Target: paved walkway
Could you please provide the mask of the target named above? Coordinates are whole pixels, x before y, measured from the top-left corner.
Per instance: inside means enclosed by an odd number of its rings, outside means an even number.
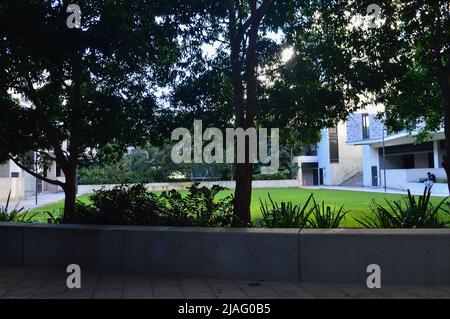
[[[380,289],[369,289],[361,285],[337,284],[322,284],[287,282],[273,282],[239,281],[223,279],[212,279],[157,277],[116,273],[82,272],[81,283],[82,288],[69,290],[66,286],[67,273],[61,269],[10,267],[0,266],[0,299],[18,298],[23,299],[75,299],[100,299],[120,299],[124,298],[143,299],[257,299],[265,298],[274,299],[316,299],[321,298],[358,299],[431,298],[450,299],[450,286],[428,286],[408,285],[384,286]]]
[[[384,188],[361,187],[357,187],[337,186],[326,186],[320,185],[322,186],[304,186],[301,188],[308,189],[319,189],[342,190],[350,191],[363,192],[378,193],[397,194],[401,194],[406,195],[407,191],[398,190],[396,189],[386,189],[386,193],[384,189]],[[432,192],[432,196],[438,196],[443,197],[448,196],[447,194],[443,194],[435,193]],[[423,195],[423,190],[420,192],[412,192],[413,195]]]
[[[38,197],[38,203],[36,206],[35,197],[33,196],[27,196],[27,198],[20,201],[12,202],[10,204],[10,208],[14,207],[18,204],[19,208],[23,207],[26,209],[30,209],[41,206],[54,203],[64,199],[64,193],[62,192],[60,193],[51,193],[39,194]],[[0,205],[2,204],[1,202]]]

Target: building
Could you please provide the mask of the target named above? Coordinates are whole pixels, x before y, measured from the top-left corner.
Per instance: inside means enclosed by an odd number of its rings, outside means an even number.
[[[7,200],[9,192],[11,192],[11,200],[15,201],[22,200],[32,195],[46,193],[59,192],[63,190],[57,185],[50,184],[34,177],[19,167],[11,160],[10,160],[0,165],[0,202],[3,202]],[[63,182],[65,181],[64,174],[56,163],[57,162],[52,162],[48,170],[44,175],[50,179],[59,180]]]
[[[0,202],[5,202],[7,199],[10,192],[11,192],[11,200],[18,201],[16,200],[21,200],[31,195],[50,192],[58,192],[63,190],[58,186],[44,182],[41,180],[37,179],[16,165],[12,160],[9,160],[4,163],[0,163]],[[65,182],[64,174],[55,161],[51,162],[48,170],[43,174],[48,178]],[[10,94],[26,107],[32,105],[24,97],[11,91]],[[67,143],[63,142],[63,148],[67,150]],[[42,171],[38,170],[38,173],[42,175]]]
[[[362,147],[363,169],[363,185],[367,187],[384,187],[401,190],[411,189],[417,192],[424,189],[423,179],[427,178],[427,172],[431,172],[436,175],[438,181],[444,182],[447,178],[442,165],[445,148],[445,138],[443,129],[430,134],[429,140],[419,144],[415,144],[415,137],[418,132],[407,133],[409,132],[390,133],[386,128],[375,112],[362,111],[352,114],[348,119],[346,124],[347,130],[347,143],[356,147]],[[441,185],[435,184],[433,188],[433,192],[448,193],[447,185],[443,183]]]
[[[363,166],[362,159],[362,147],[355,146],[347,144],[347,132],[345,122],[340,122],[336,127],[328,129],[321,130],[321,138],[318,144],[305,147],[304,155],[298,156],[294,159],[298,164],[299,168],[298,173],[298,178],[302,186],[321,185],[340,185],[351,182],[351,186],[361,186],[359,180],[362,173]]]
[[[5,163],[0,164],[0,202],[6,201],[10,192],[11,192],[11,200],[19,200],[25,198],[25,186],[24,175],[21,169],[10,160]]]

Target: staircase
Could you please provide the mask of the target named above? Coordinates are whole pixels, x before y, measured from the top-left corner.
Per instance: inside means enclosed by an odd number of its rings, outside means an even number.
[[[352,187],[362,187],[363,185],[363,174],[362,172],[358,172],[352,176],[339,185],[339,186]]]

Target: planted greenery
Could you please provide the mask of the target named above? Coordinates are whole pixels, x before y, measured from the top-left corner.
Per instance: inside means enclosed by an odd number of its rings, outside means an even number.
[[[332,208],[324,203],[326,202],[316,203],[313,197],[313,202],[314,204],[312,210],[311,217],[309,220],[309,226],[312,228],[339,228],[346,215],[349,211],[345,210],[343,205],[339,207],[335,206]]]
[[[30,217],[29,215],[29,211],[24,209],[23,207],[19,209],[19,204],[18,204],[13,208],[10,211],[9,207],[10,203],[11,190],[8,195],[7,200],[5,206],[0,206],[0,222],[15,222],[28,223],[32,222],[33,218],[39,213],[32,214]]]
[[[269,193],[268,195],[271,206],[269,206],[265,200],[264,203],[260,200],[261,209],[262,217],[262,226],[270,228],[303,228],[307,225],[309,217],[311,213],[311,208],[308,207],[310,202],[313,198],[313,194],[310,195],[304,205],[294,205],[290,202],[282,202],[279,204],[273,201]]]
[[[221,199],[216,198],[217,194],[226,188],[215,185],[210,189],[203,187],[198,187],[198,183],[191,186],[188,190],[188,194],[183,196],[180,192],[173,190],[163,193],[159,196],[148,192],[143,184],[138,184],[130,186],[122,185],[109,190],[98,190],[90,197],[91,203],[87,204],[78,201],[75,206],[75,217],[70,220],[71,223],[86,224],[115,225],[148,225],[223,227],[233,226],[233,197],[229,195]],[[59,213],[53,213],[45,212],[48,223],[60,223],[62,219]]]
[[[232,195],[225,196],[221,192],[227,189],[216,185],[211,188],[201,187],[196,183],[186,191],[177,191],[173,190],[164,192],[160,195],[149,193],[142,184],[130,186],[122,185],[109,190],[100,190],[91,195],[88,203],[77,202],[75,218],[67,222],[83,224],[144,225],[179,226],[228,227],[239,224],[233,217],[233,203],[234,199]],[[426,190],[422,196],[412,196],[410,192],[400,200],[390,200],[385,197],[385,202],[376,203],[371,207],[371,213],[358,218],[351,218],[360,225],[366,228],[437,228],[448,227],[450,223],[450,207],[447,198],[440,201],[435,200],[431,202],[430,192]],[[342,206],[335,206],[327,205],[327,200],[316,202],[313,193],[304,198],[303,204],[298,204],[288,201],[277,202],[268,193],[268,202],[260,200],[262,218],[259,226],[270,228],[336,228],[341,227],[348,222],[348,211]],[[0,207],[0,221],[19,222],[46,222],[52,224],[62,223],[63,210],[37,212],[31,213],[19,207],[9,210],[10,202],[9,196],[5,207]]]
[[[141,184],[130,186],[121,185],[110,190],[100,190],[95,192],[91,197],[92,205],[88,205],[81,203],[76,204],[77,218],[81,219],[84,223],[126,225],[157,225],[162,224],[161,218],[163,214],[163,208],[154,194],[147,192],[146,188]]]
[[[218,193],[227,189],[218,185],[213,185],[213,188],[202,187],[198,187],[199,183],[194,183],[188,190],[188,194],[183,196],[175,190],[163,192],[159,198],[160,202],[165,209],[164,211],[167,221],[171,224],[178,224],[194,226],[211,227],[225,227],[232,226],[235,221],[233,215],[233,205],[234,199],[231,194],[221,199],[216,199]]]
[[[434,206],[430,201],[431,193],[431,189],[425,187],[424,193],[416,198],[408,189],[408,194],[403,200],[395,201],[385,200],[387,205],[386,207],[380,204],[374,202],[374,206],[370,215],[365,215],[360,219],[354,218],[358,223],[367,228],[443,228],[448,227],[450,223],[442,219],[440,215],[450,214],[448,203],[447,204],[448,197],[444,199]]]

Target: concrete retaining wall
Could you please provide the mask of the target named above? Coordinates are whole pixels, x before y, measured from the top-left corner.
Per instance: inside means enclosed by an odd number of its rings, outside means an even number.
[[[250,280],[269,280],[315,282],[365,283],[367,277],[366,270],[368,264],[380,264],[382,283],[395,283],[450,284],[450,230],[343,230],[249,229],[224,229],[160,227],[67,225],[32,225],[0,223],[0,264],[22,266],[66,266],[72,263],[78,264],[82,267],[104,271],[121,271],[159,275],[174,275],[184,277],[208,277]]]
[[[300,187],[300,181],[296,179],[291,180],[260,180],[252,181],[252,188],[277,188]],[[184,190],[194,184],[194,182],[168,182],[164,183],[149,183],[144,186],[150,191],[165,191],[173,189],[178,190]],[[95,190],[104,189],[110,189],[120,185],[111,184],[106,185],[79,185],[79,194],[91,193]],[[200,182],[200,186],[212,187],[214,185],[218,185],[232,189],[236,188],[235,187],[235,181],[208,181],[204,182]]]

